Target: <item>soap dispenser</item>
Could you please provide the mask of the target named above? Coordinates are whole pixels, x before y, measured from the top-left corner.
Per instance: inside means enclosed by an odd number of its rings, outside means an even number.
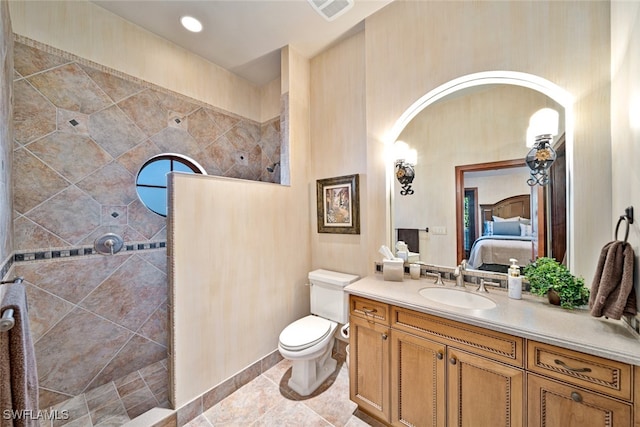
[[[509,260],[512,264],[508,270],[508,297],[514,299],[522,299],[522,278],[520,275],[520,269],[517,264],[517,259],[512,258]]]

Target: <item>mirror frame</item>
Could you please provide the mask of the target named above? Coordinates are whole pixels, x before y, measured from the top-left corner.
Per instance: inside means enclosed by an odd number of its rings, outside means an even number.
[[[573,111],[574,97],[564,89],[550,81],[538,76],[526,73],[511,71],[488,71],[465,75],[452,80],[441,85],[430,91],[416,101],[397,119],[389,133],[386,142],[387,152],[392,152],[391,148],[404,129],[416,115],[430,105],[453,93],[466,88],[490,84],[501,84],[522,86],[539,92],[547,96],[564,108],[565,120],[565,139],[567,170],[566,198],[567,202],[567,253],[567,267],[573,271],[574,265],[572,250],[574,243],[573,213],[574,209],[573,190],[573,152],[574,122]],[[388,246],[392,247],[394,242],[393,213],[394,189],[395,174],[393,161],[389,158],[386,162],[387,202]],[[523,160],[527,150],[523,148]],[[523,129],[523,136],[527,130]]]

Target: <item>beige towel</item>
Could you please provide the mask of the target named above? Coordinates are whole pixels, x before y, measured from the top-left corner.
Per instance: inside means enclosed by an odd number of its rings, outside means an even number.
[[[603,316],[618,320],[623,314],[632,316],[636,314],[636,297],[633,285],[634,263],[634,252],[630,244],[619,241],[614,241],[606,244],[602,249],[592,285],[589,304],[592,316],[599,317]]]
[[[27,312],[26,289],[23,284],[8,284],[5,292],[0,305],[0,314],[7,309],[14,309],[15,324],[12,329],[6,332],[0,332],[0,427],[9,427],[38,426],[38,382],[34,348],[30,332]],[[19,416],[12,415],[12,411]]]

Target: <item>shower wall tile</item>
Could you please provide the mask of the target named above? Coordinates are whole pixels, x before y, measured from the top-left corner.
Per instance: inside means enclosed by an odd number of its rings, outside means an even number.
[[[168,152],[173,153],[178,152],[192,158],[196,159],[200,157],[200,149],[195,139],[186,131],[178,128],[168,127],[150,137],[151,141],[164,152]]]
[[[138,332],[140,335],[165,347],[167,346],[167,336],[168,331],[167,316],[168,316],[166,304],[163,303],[149,318],[142,326]]]
[[[24,216],[19,216],[14,220],[13,225],[14,240],[16,248],[53,248],[66,246],[68,243],[39,225]]]
[[[117,161],[133,175],[135,176],[140,168],[146,161],[152,157],[162,153],[162,151],[154,144],[149,140],[145,140],[130,150],[124,153],[117,158]]]
[[[146,138],[145,134],[122,112],[118,106],[113,105],[105,109],[94,114],[90,115],[89,128],[91,137],[109,153],[114,157],[118,156],[133,148],[139,143]]]
[[[79,243],[83,237],[87,235],[87,230],[93,230],[100,225],[101,215],[101,209],[100,204],[86,193],[82,191],[75,186],[71,186],[47,201],[47,203],[39,206],[29,212],[26,216],[30,219],[59,236],[71,245]]]
[[[56,107],[87,114],[91,114],[109,106],[112,102],[98,86],[82,69],[78,64],[72,63],[49,70],[49,71],[35,75],[25,78]]]
[[[74,305],[65,300],[54,295],[46,292],[28,283],[29,281],[25,279],[26,287],[29,304],[29,323],[33,341],[36,342],[50,329],[67,314],[72,311]]]
[[[66,316],[35,344],[35,348],[40,386],[45,388],[74,396],[82,392],[92,380],[122,347],[132,335],[130,331],[80,308],[76,308]]]
[[[150,211],[138,200],[135,200],[128,206],[128,222],[131,228],[132,228],[142,235],[147,239],[151,239],[159,233],[160,233],[162,229],[166,228],[166,219],[155,214]]]
[[[56,108],[41,94],[35,89],[25,80],[14,81],[13,121],[14,125],[14,138],[19,144],[24,144],[32,141],[56,130]]]
[[[236,149],[226,136],[224,136],[219,138],[213,143],[203,149],[203,165],[207,171],[214,169],[220,170],[222,175],[231,176],[226,172],[230,171],[235,164],[235,159]]]
[[[59,132],[55,132],[29,144],[27,149],[42,161],[69,181],[75,183],[100,168],[108,164],[113,159],[110,155],[91,139],[82,135]],[[82,159],[81,163],[76,159]]]
[[[201,149],[210,144],[224,134],[225,130],[220,128],[220,126],[216,125],[216,121],[209,115],[203,107],[188,116],[188,131],[198,143]]]
[[[80,66],[95,83],[116,103],[132,95],[142,91],[144,87],[137,83],[123,79],[112,74],[98,70],[88,65],[79,64]]]
[[[89,123],[89,115],[63,109],[59,108],[57,111],[57,128],[59,132],[82,135],[88,137],[90,136],[88,127]]]
[[[26,281],[47,292],[72,303],[77,304],[102,283],[133,256],[121,253],[114,256],[105,256],[63,260],[23,263],[16,264],[15,269],[16,274],[24,277]]]
[[[149,251],[145,252],[140,252],[139,256],[144,259],[148,262],[153,265],[161,271],[167,274],[167,260],[166,251]]]
[[[147,89],[122,101],[117,104],[147,136],[151,136],[163,130],[167,125],[168,115],[168,111],[162,106],[158,97],[152,89]]]
[[[78,183],[78,187],[84,191],[96,201],[104,205],[127,205],[136,199],[136,195],[134,186],[135,178],[124,167],[114,161],[101,168]]]
[[[60,66],[69,62],[71,62],[59,56],[48,53],[42,50],[31,47],[21,43],[14,43],[14,50],[15,59],[14,63],[15,71],[21,75],[26,77],[46,70]]]
[[[140,369],[164,359],[167,357],[166,348],[139,335],[134,335],[127,343],[101,371],[97,377],[88,385],[88,389],[92,389],[100,384],[125,376],[132,371]]]
[[[167,298],[167,290],[166,275],[135,254],[79,304],[80,306],[133,331],[137,330]]]
[[[49,198],[68,187],[69,183],[52,169],[38,159],[25,149],[19,149],[14,151],[13,171],[14,181],[14,208],[21,213],[25,213]]]

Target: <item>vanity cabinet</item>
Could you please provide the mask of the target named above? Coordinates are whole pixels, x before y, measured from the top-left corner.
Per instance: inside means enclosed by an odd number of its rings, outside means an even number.
[[[392,425],[436,426],[500,426],[521,427],[524,421],[523,407],[524,395],[523,339],[399,307],[391,307],[392,349],[391,361]],[[403,354],[403,349],[396,344],[395,335],[400,335],[405,342],[413,345],[409,355]],[[422,356],[421,363],[414,363],[413,352]],[[412,363],[419,366],[409,367]]]
[[[389,420],[390,414],[389,385],[389,367],[390,329],[388,323],[388,305],[352,297],[350,301],[351,311],[349,332],[350,330],[350,367],[349,371],[350,381],[350,399],[356,403],[362,409],[381,420]]]
[[[365,411],[392,425],[433,426],[444,427],[448,425],[499,426],[523,426],[523,403],[524,381],[522,340],[518,338],[421,313],[392,306],[379,307],[379,302],[351,296],[350,337],[350,397]],[[488,358],[488,354],[495,355],[496,359],[507,360],[517,366],[509,366],[501,361]],[[385,359],[384,350],[391,351]],[[384,368],[385,362],[390,368],[390,372]]]
[[[640,399],[640,367],[522,338],[472,325],[351,295],[350,300],[350,397],[363,410],[389,425],[406,426],[541,427],[640,427],[640,412],[634,403]]]
[[[633,370],[631,365],[529,340],[527,361],[528,379],[528,426],[562,427],[631,426],[633,417],[633,391],[632,386]]]

